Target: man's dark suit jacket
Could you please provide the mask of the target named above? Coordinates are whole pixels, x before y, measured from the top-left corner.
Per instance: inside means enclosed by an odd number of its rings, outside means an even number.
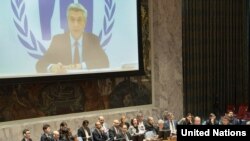
[[[100,133],[96,130],[98,129],[94,129],[93,133],[92,131],[93,141],[106,141],[108,138],[106,134],[104,133]]]
[[[41,139],[40,137],[40,141],[53,141],[53,135],[51,134],[50,133],[47,137],[46,134],[42,134]]]
[[[122,133],[118,135],[117,134],[117,138],[116,141],[126,141],[126,138],[125,134],[126,134],[128,138],[128,140],[132,140],[132,137],[129,133],[129,132],[126,133],[124,134]]]
[[[122,132],[120,128],[116,129],[119,130],[119,135],[116,133],[115,128],[116,127],[112,126],[109,131],[109,137],[111,141],[114,141],[116,136],[116,138],[119,138],[120,137]]]
[[[47,69],[50,64],[56,64],[60,62],[64,65],[68,65],[72,64],[72,57],[71,48],[70,37],[70,33],[68,32],[69,33],[60,34],[53,37],[51,44],[49,48],[42,58],[37,62],[36,67],[37,72],[43,73],[48,71],[47,70]],[[100,42],[98,38],[98,37],[91,33],[84,32],[82,41],[83,41],[82,45],[83,45],[82,53],[83,59],[82,61],[86,63],[87,69],[92,69],[105,68],[109,67],[109,61],[107,56],[104,51],[100,46]]]
[[[78,137],[82,137],[83,141],[87,140],[86,139],[86,135],[84,131],[83,127],[80,127],[77,132]],[[91,133],[89,128],[87,127],[86,129],[89,135],[90,137],[91,135]],[[90,139],[89,137],[88,141],[92,141],[91,137]]]
[[[170,130],[170,124],[169,120],[166,120],[164,123],[164,128],[168,130]],[[177,128],[177,122],[178,121],[174,120],[172,121],[175,127],[176,130]]]
[[[156,132],[156,127],[155,126],[148,123],[144,123],[146,124],[144,125],[147,133],[147,131],[152,131]]]
[[[26,141],[24,137],[21,141]],[[29,141],[32,141],[32,139],[29,139]]]

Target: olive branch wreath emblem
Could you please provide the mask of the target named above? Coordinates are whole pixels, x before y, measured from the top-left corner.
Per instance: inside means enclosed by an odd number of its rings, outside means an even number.
[[[32,57],[36,59],[37,59],[41,58],[46,51],[46,49],[40,40],[36,38],[36,37],[28,25],[27,15],[25,13],[25,4],[24,0],[11,0],[11,6],[15,17],[13,18],[15,26],[18,32],[18,38],[21,44],[27,49],[27,53]],[[116,6],[115,2],[112,1],[114,0],[105,0],[105,13],[103,21],[103,27],[99,34],[99,38],[101,42],[101,47],[104,49],[109,43],[112,37],[112,30],[115,22],[114,17]]]

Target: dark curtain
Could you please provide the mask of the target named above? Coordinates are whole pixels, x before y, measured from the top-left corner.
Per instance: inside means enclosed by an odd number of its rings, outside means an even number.
[[[226,110],[227,105],[233,105],[237,107],[241,104],[249,104],[249,56],[248,33],[248,0],[183,0],[183,62],[184,96],[184,115],[188,112],[204,117],[208,117],[209,112],[214,112],[218,117],[223,114]]]

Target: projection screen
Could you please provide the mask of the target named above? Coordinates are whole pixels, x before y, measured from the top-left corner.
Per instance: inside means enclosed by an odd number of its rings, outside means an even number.
[[[0,79],[37,77],[52,76],[62,76],[76,74],[86,74],[126,72],[134,72],[140,71],[141,66],[140,43],[140,33],[138,27],[139,22],[138,18],[139,8],[137,0],[2,0],[0,7],[2,13],[0,27]]]

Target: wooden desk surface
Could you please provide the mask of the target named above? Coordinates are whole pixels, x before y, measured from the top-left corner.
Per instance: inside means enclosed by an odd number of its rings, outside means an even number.
[[[166,140],[161,140],[164,141],[177,141],[177,137],[172,137]]]
[[[171,137],[166,140],[161,139],[157,138],[145,139],[142,141],[177,141],[177,137],[175,136],[173,137]]]

